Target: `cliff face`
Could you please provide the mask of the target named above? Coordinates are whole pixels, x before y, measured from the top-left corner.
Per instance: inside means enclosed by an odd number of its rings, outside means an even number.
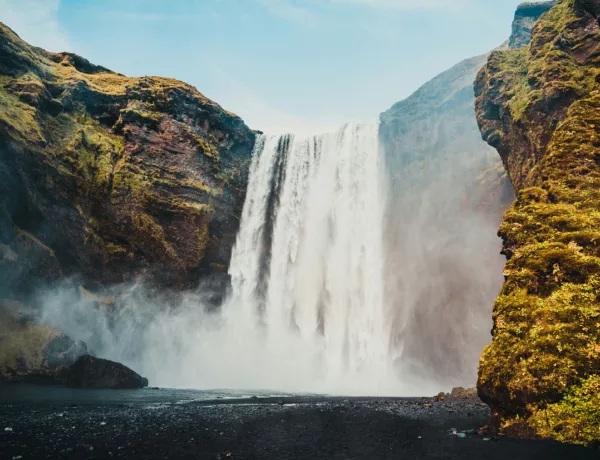
[[[473,113],[474,109],[473,82],[478,72],[486,62],[488,55],[482,55],[465,60],[434,78],[406,99],[395,104],[381,115],[380,136],[385,147],[389,170],[396,171],[413,166],[422,171],[428,162],[445,163],[438,171],[429,171],[434,175],[444,170],[453,169],[455,175],[460,174],[463,188],[460,200],[470,200],[470,205],[487,212],[491,218],[499,220],[503,212],[512,202],[513,196],[511,184],[502,168],[497,166],[498,160],[494,151],[483,142]]]
[[[472,385],[480,351],[489,341],[491,307],[501,287],[504,258],[499,254],[500,243],[495,234],[503,214],[514,200],[514,191],[497,153],[482,140],[474,112],[473,83],[479,71],[487,63],[488,55],[482,55],[464,61],[434,78],[406,99],[395,104],[381,116],[380,135],[386,154],[386,170],[390,175],[391,186],[386,225],[387,275],[391,299],[401,299],[402,305],[397,310],[410,312],[398,320],[406,324],[403,336],[407,345],[404,354],[423,365],[436,369],[445,386]],[[522,5],[517,12],[513,29],[518,36],[511,39],[512,46],[519,47],[529,42],[531,26],[551,5],[549,4]]]
[[[386,155],[386,170],[390,177],[385,246],[388,260],[385,272],[391,303],[397,302],[398,322],[405,345],[404,356],[435,372],[431,379],[443,386],[472,386],[481,349],[489,342],[491,305],[500,288],[503,259],[499,254],[500,243],[495,234],[502,215],[514,198],[513,191],[496,153],[481,139],[474,113],[473,82],[478,71],[486,62],[486,55],[466,60],[434,78],[405,100],[397,103],[381,115],[380,136]]]
[[[80,57],[69,53],[54,54],[28,45],[6,26],[0,24],[0,273],[0,297],[31,291],[32,283],[48,281],[74,274],[82,276],[85,284],[91,286],[126,281],[142,274],[159,287],[193,287],[202,275],[226,271],[239,223],[247,182],[247,172],[255,137],[241,119],[223,109],[190,86],[175,80],[155,77],[129,78],[92,64]]]
[[[555,0],[552,1],[523,3],[518,6],[512,26],[512,33],[509,42],[510,48],[521,48],[528,45],[531,39],[531,30],[541,15],[548,11],[556,2]]]
[[[494,306],[493,342],[481,356],[478,393],[492,407],[496,424],[507,432],[527,436],[549,437],[568,442],[589,443],[600,439],[600,98],[600,0],[561,0],[534,26],[530,47],[493,53],[476,81],[476,111],[483,138],[498,150],[512,182],[519,193],[518,200],[506,214],[500,230],[507,259],[504,287]]]

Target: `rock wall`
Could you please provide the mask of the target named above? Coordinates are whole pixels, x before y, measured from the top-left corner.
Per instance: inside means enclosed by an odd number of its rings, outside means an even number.
[[[436,371],[431,379],[446,387],[473,386],[481,350],[489,341],[491,305],[501,286],[503,259],[500,255],[500,243],[495,234],[503,213],[515,199],[512,188],[496,152],[482,141],[474,114],[473,82],[478,71],[486,63],[487,55],[466,60],[437,76],[406,99],[395,104],[381,116],[380,135],[385,150],[386,166],[390,185],[385,233],[387,297],[394,312],[393,320],[404,344],[403,357],[415,362],[416,372],[425,367]]]
[[[205,97],[193,87],[173,79],[153,77],[131,78],[115,73],[70,53],[51,53],[30,46],[4,25],[0,24],[0,274],[0,297],[23,297],[33,286],[77,274],[90,289],[143,277],[157,287],[192,288],[205,274],[226,273],[244,202],[248,170],[255,134],[236,116]]]
[[[519,436],[553,438],[563,441],[589,444],[600,439],[600,84],[600,0],[561,0],[533,27],[531,45],[520,50],[493,52],[476,81],[476,111],[483,138],[498,151],[518,195],[518,200],[506,214],[500,230],[507,262],[503,289],[494,306],[493,342],[481,356],[478,387],[480,396],[492,407],[494,427]]]

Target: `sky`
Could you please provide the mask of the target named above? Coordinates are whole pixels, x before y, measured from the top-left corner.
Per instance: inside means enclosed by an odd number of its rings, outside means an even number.
[[[26,41],[51,51],[70,51],[81,55],[92,62],[130,76],[156,75],[177,78],[193,85],[202,93],[243,118],[251,128],[269,132],[332,127],[348,122],[373,119],[436,75],[464,59],[488,52],[508,38],[515,9],[521,0],[0,0],[0,20],[12,28]]]

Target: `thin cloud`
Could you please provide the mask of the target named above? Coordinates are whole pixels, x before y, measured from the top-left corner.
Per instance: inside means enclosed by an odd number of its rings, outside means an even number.
[[[259,0],[260,4],[271,13],[283,19],[302,25],[312,25],[318,18],[308,7],[301,6],[297,3],[289,0]]]
[[[70,46],[66,34],[62,29],[58,20],[58,12],[60,5],[60,0],[0,0],[0,21],[12,28],[17,34],[26,41],[34,45],[42,47],[49,50],[58,52],[69,50]]]
[[[312,116],[310,120],[300,118],[273,105],[250,89],[239,77],[209,60],[204,66],[203,71],[209,72],[217,79],[222,82],[225,89],[221,94],[214,94],[215,98],[222,106],[238,115],[253,129],[259,129],[271,133],[280,133],[293,132],[297,134],[321,132],[328,132],[343,123],[333,120]]]
[[[330,0],[334,3],[357,4],[377,8],[389,8],[405,10],[423,10],[435,8],[446,8],[450,7],[455,8],[464,4],[465,0],[420,0],[416,1],[412,0]]]

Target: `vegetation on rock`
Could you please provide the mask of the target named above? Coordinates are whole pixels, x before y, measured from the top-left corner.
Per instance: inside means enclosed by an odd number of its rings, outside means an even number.
[[[0,242],[16,255],[12,258],[0,258],[0,271],[10,274],[10,282],[0,282],[0,291],[28,291],[33,280],[51,280],[65,275],[80,274],[89,286],[125,281],[143,273],[158,286],[192,287],[203,273],[214,271],[213,266],[226,267],[237,230],[245,193],[248,167],[255,136],[238,117],[226,111],[188,85],[173,79],[153,77],[129,78],[92,64],[80,57],[69,53],[54,54],[29,46],[7,27],[0,25]]]
[[[512,27],[512,33],[509,42],[510,48],[522,48],[530,43],[531,31],[532,27],[536,23],[540,16],[551,8],[555,2],[555,0],[550,1],[546,1],[526,2],[519,5],[516,12]]]
[[[491,406],[497,426],[508,433],[524,436],[535,436],[585,444],[600,439],[598,400],[600,368],[600,88],[598,81],[600,74],[600,0],[561,0],[535,24],[530,45],[524,49],[495,52],[479,75],[476,84],[476,110],[483,137],[499,151],[508,174],[519,193],[518,200],[506,214],[500,230],[508,260],[505,271],[505,284],[494,308],[493,342],[481,356],[478,387],[480,396]]]
[[[81,341],[73,341],[62,332],[42,322],[37,311],[28,308],[16,301],[0,300],[0,380],[15,381],[54,383],[60,379],[61,372],[73,363],[82,355],[88,352],[86,344]]]

